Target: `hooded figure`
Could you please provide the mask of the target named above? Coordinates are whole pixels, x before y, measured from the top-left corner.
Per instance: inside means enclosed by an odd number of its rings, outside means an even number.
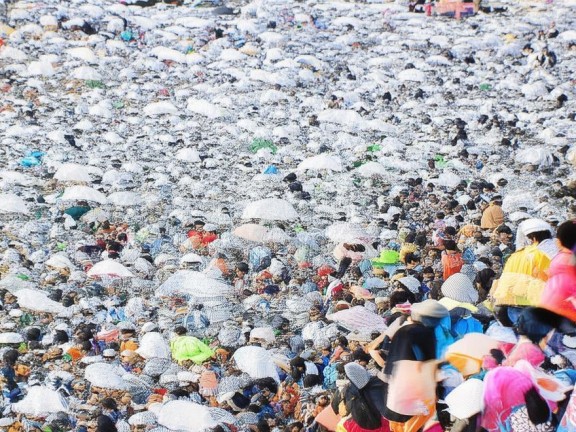
[[[383,373],[388,377],[386,418],[390,421],[390,429],[395,432],[420,430],[436,413],[435,400],[419,400],[420,395],[424,393],[430,394],[430,385],[434,394],[435,382],[433,374],[436,367],[434,362],[428,362],[442,357],[446,347],[454,341],[450,331],[450,322],[448,309],[435,300],[429,299],[411,306],[411,320],[397,330],[392,339]],[[421,392],[415,390],[412,395],[405,387],[408,382],[416,386],[422,384]],[[405,371],[411,368],[427,374],[418,377],[417,374],[404,375]],[[410,408],[416,405],[420,406],[419,414],[407,414],[415,412]],[[407,408],[403,413],[396,411]]]
[[[493,288],[492,293],[496,305],[519,306],[534,306],[538,304],[543,290],[548,277],[547,272],[551,262],[550,255],[540,249],[540,245],[551,238],[551,227],[544,221],[537,219],[530,219],[523,222],[519,227],[516,241],[517,251],[510,256],[507,261],[500,278]],[[527,242],[532,242],[528,246]]]
[[[548,274],[549,278],[547,282],[539,302],[540,306],[558,314],[576,323],[576,257],[574,253],[576,250],[576,221],[567,221],[559,226],[557,232],[557,241],[560,247],[560,251],[551,262]]]
[[[534,385],[532,379],[513,367],[499,367],[488,372],[484,380],[485,385],[484,396],[484,409],[481,422],[481,426],[490,432],[510,431],[515,432],[534,431],[551,432],[555,430],[554,426],[549,423],[551,413],[548,404],[542,397]]]
[[[339,394],[333,399],[333,408],[335,412],[339,412],[343,417],[336,429],[336,432],[352,432],[369,431],[386,432],[390,431],[388,421],[382,417],[381,413],[377,407],[371,400],[368,390],[369,384],[373,379],[365,369],[357,363],[347,363],[344,368],[346,375],[351,383]]]

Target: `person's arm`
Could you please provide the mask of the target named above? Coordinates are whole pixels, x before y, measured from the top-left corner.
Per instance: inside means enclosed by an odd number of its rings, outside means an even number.
[[[385,332],[382,332],[379,336],[372,341],[367,344],[364,349],[368,354],[370,350],[378,349],[377,348],[383,341],[385,337]]]
[[[368,351],[368,353],[374,361],[380,368],[384,369],[386,363],[384,359],[380,354],[380,350],[376,349],[372,349]]]

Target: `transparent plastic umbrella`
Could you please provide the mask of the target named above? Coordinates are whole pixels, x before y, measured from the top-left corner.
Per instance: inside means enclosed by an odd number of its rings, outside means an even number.
[[[115,192],[111,194],[107,197],[108,202],[115,205],[120,207],[131,206],[139,205],[143,203],[143,199],[138,193],[127,191],[122,191],[120,192]]]
[[[186,270],[180,270],[168,278],[156,291],[156,296],[160,297],[164,296],[168,296],[176,294],[186,294],[199,297],[216,297],[225,296],[231,294],[233,288],[221,280],[212,278],[202,272]]]
[[[242,215],[242,219],[253,219],[276,220],[280,221],[298,219],[298,214],[292,205],[292,204],[285,200],[277,198],[269,198],[249,203],[244,210]]]
[[[128,277],[136,277],[133,273],[120,263],[114,260],[110,259],[106,259],[95,264],[87,273],[87,275],[92,277],[97,276],[108,276],[121,278]]]
[[[219,424],[212,415],[209,407],[188,401],[177,400],[166,403],[162,406],[158,414],[157,423],[171,430],[191,432],[202,432],[218,425]]]
[[[350,242],[357,239],[368,239],[371,237],[363,228],[358,225],[347,222],[337,222],[327,227],[325,233],[327,238],[334,242],[338,243],[345,242]]]
[[[54,175],[54,179],[58,180],[62,182],[86,182],[88,183],[92,181],[86,166],[81,165],[79,164],[67,163],[60,166]]]
[[[24,200],[20,197],[14,194],[7,193],[5,194],[0,194],[0,213],[28,214],[29,212],[28,208]]]
[[[96,202],[104,205],[107,201],[105,195],[93,188],[86,186],[72,186],[65,189],[64,193],[61,198],[61,200],[66,201],[76,201],[80,200]]]
[[[262,347],[254,346],[243,346],[236,351],[233,357],[238,368],[242,371],[246,373],[252,378],[256,379],[270,377],[279,382],[279,377],[274,362],[270,353]]]
[[[264,242],[266,236],[268,232],[268,228],[262,225],[256,224],[243,224],[234,229],[233,233],[234,235],[243,239],[255,242]]]
[[[23,400],[12,405],[13,411],[32,417],[38,417],[60,412],[68,412],[68,403],[60,393],[44,386],[33,386],[28,388],[28,391]]]
[[[325,170],[335,171],[338,172],[343,171],[343,167],[341,159],[337,156],[325,154],[318,155],[307,158],[301,162],[298,166],[298,170],[318,170],[316,171]]]

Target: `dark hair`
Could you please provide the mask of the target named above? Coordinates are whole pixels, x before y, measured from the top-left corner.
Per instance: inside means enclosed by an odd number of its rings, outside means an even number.
[[[111,418],[105,415],[100,415],[97,419],[97,432],[117,432],[117,429],[114,423]]]
[[[445,233],[445,234],[453,236],[457,234],[457,229],[451,226],[447,226],[444,231]]]
[[[408,264],[409,263],[416,262],[420,262],[420,259],[418,255],[414,253],[407,253],[404,258],[404,262]]]
[[[501,233],[512,234],[512,232],[511,228],[506,225],[502,224],[496,228],[496,233],[500,234]]]
[[[101,406],[106,409],[114,410],[118,410],[118,406],[116,400],[112,398],[103,398],[101,402]]]
[[[373,408],[367,398],[363,395],[362,391],[357,389],[355,385],[350,385],[345,389],[344,399],[346,406],[346,410],[350,413],[352,418],[361,428],[370,430],[379,428],[382,424],[382,416],[377,410]]]
[[[445,241],[444,242],[444,246],[446,250],[455,251],[457,251],[458,250],[456,242],[453,240],[447,240]]]
[[[399,291],[393,291],[390,296],[390,309],[394,308],[396,305],[404,303],[408,301],[412,304],[416,302],[416,298],[414,294],[406,289]]]
[[[414,242],[416,238],[416,234],[413,232],[411,232],[407,234],[405,239],[405,243],[414,243]]]
[[[359,348],[360,349],[355,350],[352,355],[352,359],[355,361],[360,361],[369,362],[371,359],[370,355],[366,353],[363,349]]]
[[[547,239],[553,238],[552,237],[552,235],[550,231],[546,230],[542,231],[539,231],[531,233],[526,235],[527,238],[533,241],[537,241],[539,243]]]
[[[479,271],[476,275],[474,282],[480,285],[485,291],[489,291],[496,274],[491,268],[486,268]]]
[[[4,363],[5,363],[10,366],[13,366],[16,362],[18,360],[19,356],[20,355],[18,351],[14,349],[9,349],[4,353],[3,358]]]
[[[182,326],[179,326],[174,329],[174,331],[175,333],[180,336],[185,335],[187,333],[187,329],[186,328]]]
[[[558,227],[557,232],[557,237],[561,245],[566,248],[569,249],[574,253],[576,248],[576,220],[571,220],[563,223]]]
[[[558,322],[558,316],[552,312],[539,308],[526,308],[521,314],[516,325],[518,334],[526,336],[535,344],[539,344],[542,339],[554,328],[554,322]]]
[[[445,213],[443,212],[437,212],[436,214],[436,218],[441,220],[445,218]]]
[[[127,234],[125,233],[120,233],[119,235],[118,233],[117,240],[120,241],[127,241],[128,239]]]
[[[89,341],[82,341],[80,344],[80,346],[83,351],[90,352],[92,349],[92,343]]]
[[[26,337],[28,341],[33,341],[38,340],[41,334],[41,332],[39,328],[35,327],[28,329],[26,333]]]
[[[69,338],[67,333],[63,330],[56,330],[53,340],[54,344],[61,344],[69,342]]]
[[[339,336],[337,339],[338,345],[339,345],[345,348],[348,347],[348,341],[346,337],[344,336]]]

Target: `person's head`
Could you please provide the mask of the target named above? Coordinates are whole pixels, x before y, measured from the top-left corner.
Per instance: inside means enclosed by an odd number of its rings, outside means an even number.
[[[96,432],[117,432],[117,428],[116,428],[115,424],[109,416],[104,415],[100,415],[97,419],[97,427]]]
[[[236,272],[237,276],[242,276],[248,273],[249,269],[249,268],[248,264],[244,262],[241,262],[237,264],[236,268]]]
[[[205,222],[204,222],[200,220],[196,220],[194,223],[194,229],[197,231],[202,231],[204,230]]]
[[[563,223],[558,227],[557,232],[557,241],[561,247],[568,249],[574,253],[576,253],[576,220],[571,220]]]
[[[103,409],[108,410],[114,411],[118,410],[118,406],[116,400],[112,398],[105,398],[101,400],[101,405]]]
[[[407,268],[412,268],[416,267],[420,263],[420,259],[419,256],[413,253],[409,253],[405,255],[405,263]]]
[[[520,315],[517,322],[516,327],[518,334],[527,337],[532,342],[537,345],[545,345],[554,327],[554,323],[559,321],[558,316],[552,312],[539,308],[525,308]]]
[[[458,248],[456,242],[453,240],[447,240],[445,241],[444,242],[444,246],[447,253],[456,253],[458,252]]]
[[[526,236],[532,243],[537,244],[538,244],[545,240],[553,238],[552,237],[552,233],[548,230],[545,230],[541,231],[537,231],[526,235]]]
[[[174,333],[179,336],[183,336],[187,334],[187,329],[183,326],[179,326],[174,329]]]
[[[6,365],[10,366],[14,366],[19,357],[19,353],[17,350],[13,349],[9,349],[4,353],[3,357],[3,361]]]

